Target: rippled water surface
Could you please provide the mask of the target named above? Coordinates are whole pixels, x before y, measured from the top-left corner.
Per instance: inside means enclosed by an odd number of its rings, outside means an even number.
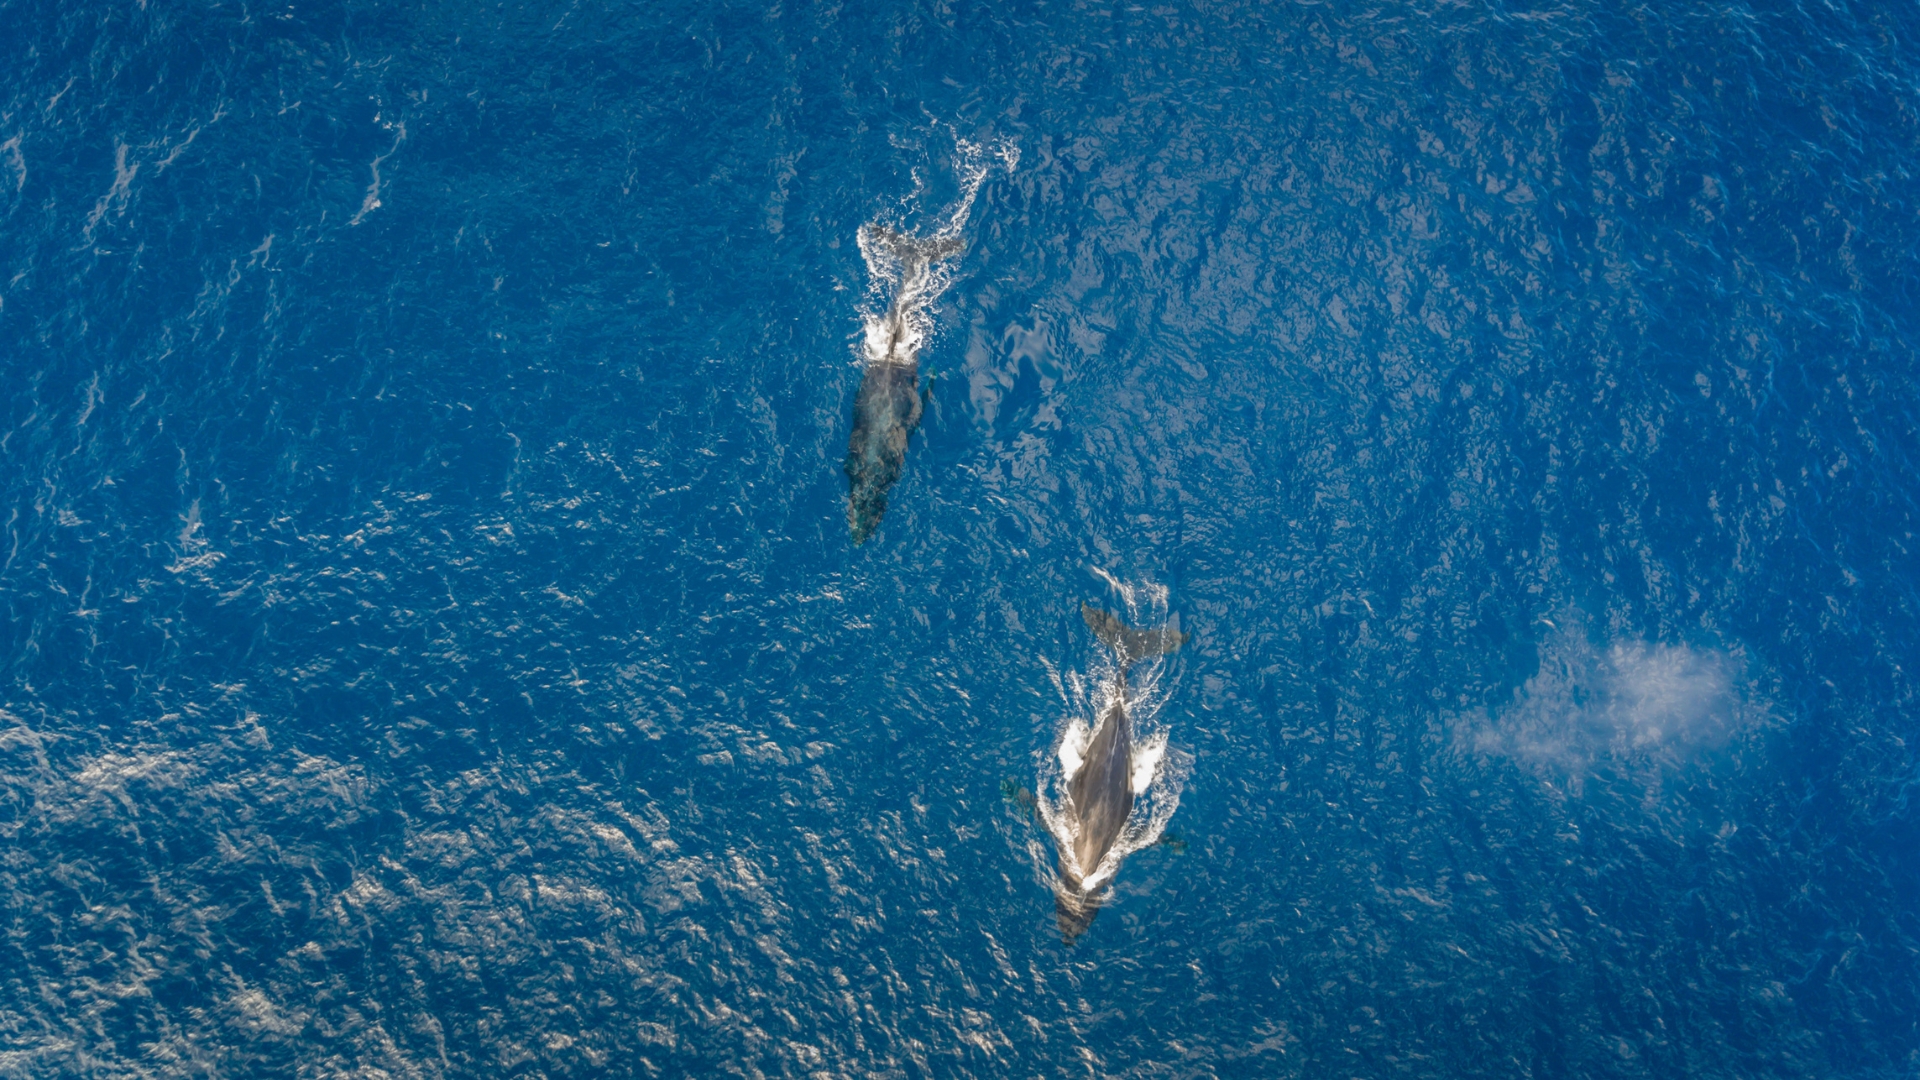
[[[117,4],[0,0],[0,597],[0,1077],[360,1076],[1910,1077],[1920,1073],[1920,607],[1916,251],[1920,251],[1920,12],[1907,3],[1157,3]],[[1158,672],[1149,723],[1184,776],[1163,839],[1130,856],[1086,935],[1061,942],[1037,797],[1109,666],[1079,609],[1159,587],[1192,640]],[[888,303],[856,240],[870,223],[930,236],[953,220],[979,154],[999,154],[969,203],[924,324],[925,412],[878,532],[851,543],[843,468],[869,323]]]

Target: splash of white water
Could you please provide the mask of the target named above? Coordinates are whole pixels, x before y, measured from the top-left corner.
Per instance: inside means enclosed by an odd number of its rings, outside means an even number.
[[[1062,778],[1070,781],[1084,763],[1084,753],[1091,736],[1091,731],[1083,719],[1073,717],[1061,735],[1057,756]]]
[[[1164,730],[1134,743],[1131,759],[1130,787],[1136,798],[1143,796],[1149,791],[1168,747],[1168,737]]]
[[[861,226],[855,237],[869,274],[869,311],[863,314],[863,358],[868,363],[911,363],[932,329],[927,307],[951,284],[951,255],[962,249],[961,236],[981,186],[996,165],[1004,166],[1010,174],[1020,159],[1017,146],[1007,141],[988,146],[959,140],[954,167],[960,178],[960,196],[932,233],[924,237],[906,236],[904,246],[893,239],[902,236],[877,220]]]

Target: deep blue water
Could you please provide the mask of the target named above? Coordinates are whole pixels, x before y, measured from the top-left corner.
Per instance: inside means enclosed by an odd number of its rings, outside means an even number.
[[[1911,2],[1118,4],[1066,3],[241,4],[0,2],[0,586],[5,598],[0,766],[0,1077],[636,1076],[1909,1077],[1920,1075],[1920,578],[1920,184],[1920,11]],[[1055,931],[1046,837],[1011,791],[1040,784],[1099,658],[1078,607],[1116,599],[1106,578],[1165,594],[1193,640],[1166,668],[1155,720],[1190,766],[1164,843],[1132,856],[1090,932],[1069,948]],[[842,467],[874,285],[854,238],[869,221],[927,231],[956,205],[968,145],[1018,151],[982,181],[921,356],[930,402],[879,534],[849,542]]]

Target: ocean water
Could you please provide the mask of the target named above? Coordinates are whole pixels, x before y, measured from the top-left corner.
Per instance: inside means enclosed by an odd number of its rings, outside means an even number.
[[[0,1077],[1911,1077],[1920,1074],[1919,593],[1920,10],[1862,0],[1318,3],[871,2],[409,4],[0,0],[0,598]],[[1121,867],[1090,930],[1069,946],[1055,929],[1051,840],[1037,802],[1112,674],[1079,609],[1157,592],[1193,639],[1159,671],[1141,721],[1165,740],[1157,793],[1175,806]],[[857,240],[867,224],[929,235],[954,219],[980,155],[990,156],[925,319],[926,409],[878,532],[850,542],[843,469],[868,320],[887,299]]]

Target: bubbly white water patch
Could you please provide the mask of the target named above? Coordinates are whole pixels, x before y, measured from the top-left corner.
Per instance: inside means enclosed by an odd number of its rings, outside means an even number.
[[[1062,780],[1070,782],[1084,764],[1085,750],[1091,738],[1091,730],[1084,720],[1073,716],[1061,734],[1057,754]]]
[[[1126,857],[1158,842],[1177,807],[1194,759],[1170,744],[1170,732],[1159,716],[1171,692],[1164,679],[1169,664],[1164,656],[1143,660],[1124,673],[1110,650],[1097,644],[1086,673],[1069,671],[1059,683],[1068,711],[1060,726],[1054,753],[1044,762],[1036,784],[1036,812],[1055,842],[1053,853],[1035,848],[1037,877],[1050,883],[1054,877],[1046,863],[1051,854],[1090,894],[1108,885]],[[1087,746],[1124,690],[1124,708],[1132,730],[1129,780],[1136,802],[1121,835],[1096,867],[1080,867],[1074,852],[1078,821],[1068,811],[1068,787],[1084,764]],[[1166,587],[1148,584],[1128,585],[1099,570],[1121,602],[1119,614],[1134,627],[1156,627],[1168,623]]]
[[[1168,737],[1164,730],[1151,737],[1135,742],[1132,753],[1130,783],[1131,790],[1136,797],[1144,796],[1149,790],[1168,747]]]
[[[1559,631],[1542,646],[1539,671],[1517,692],[1511,705],[1470,725],[1473,748],[1483,753],[1500,754],[1533,766],[1576,775],[1586,772],[1604,757],[1672,765],[1722,745],[1769,715],[1770,708],[1749,679],[1744,656],[1737,651],[1625,639],[1596,649],[1577,628]]]
[[[1669,745],[1711,745],[1723,742],[1740,720],[1743,706],[1734,684],[1734,663],[1725,653],[1696,651],[1683,646],[1636,643],[1615,644],[1608,652],[1608,694],[1606,726],[1634,747]]]

